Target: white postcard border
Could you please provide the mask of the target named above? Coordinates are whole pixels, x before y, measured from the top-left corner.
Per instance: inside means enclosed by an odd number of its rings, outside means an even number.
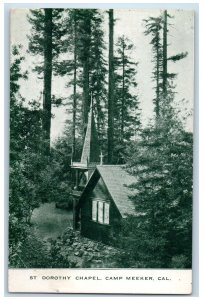
[[[162,269],[8,269],[9,281],[8,292],[45,293],[56,293],[97,294],[105,293],[106,294],[192,294],[192,270]]]

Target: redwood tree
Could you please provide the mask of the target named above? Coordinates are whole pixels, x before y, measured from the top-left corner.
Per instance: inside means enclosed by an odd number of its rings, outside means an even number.
[[[169,62],[176,62],[186,57],[188,52],[182,52],[172,56],[168,57],[168,34],[170,27],[168,23],[168,19],[174,18],[168,14],[167,10],[164,10],[159,17],[150,17],[145,21],[146,25],[146,29],[145,34],[152,37],[150,44],[152,45],[153,57],[152,61],[154,65],[154,68],[152,74],[153,81],[155,82],[155,91],[156,95],[153,101],[155,105],[155,113],[157,121],[162,113],[164,113],[166,103],[168,98],[167,94],[172,92],[174,87],[173,82],[177,75],[176,73],[169,73]]]
[[[135,51],[135,47],[129,39],[124,36],[120,36],[116,44],[116,48],[114,60],[115,78],[115,89],[114,96],[115,94],[114,109],[114,139],[115,143],[114,150],[114,162],[125,163],[125,158],[126,147],[130,140],[137,135],[140,128],[140,115],[139,102],[137,94],[137,84],[136,80],[137,68],[138,63],[133,61],[131,57],[133,52]]]
[[[44,132],[45,152],[49,152],[50,146],[50,142],[51,120],[51,102],[52,70],[52,9],[45,9],[44,28],[44,87],[43,92],[44,90],[43,109],[43,128]]]
[[[108,163],[112,163],[113,161],[114,140],[114,14],[113,9],[110,9],[108,13],[109,13],[109,70],[108,97]]]
[[[52,70],[53,64],[60,52],[60,40],[64,33],[61,26],[60,22],[61,22],[62,9],[51,9],[48,8],[44,9],[31,10],[28,16],[28,20],[32,26],[31,33],[29,37],[29,52],[34,55],[40,55],[42,58],[42,62],[33,69],[38,73],[43,75],[43,123],[44,145],[44,149],[45,153],[49,154],[50,148],[50,141],[51,119],[52,97]]]

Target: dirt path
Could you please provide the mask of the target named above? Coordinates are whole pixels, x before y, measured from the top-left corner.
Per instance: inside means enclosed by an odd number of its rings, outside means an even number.
[[[43,240],[47,240],[49,238],[55,239],[62,234],[65,229],[72,226],[72,211],[68,211],[63,209],[55,208],[55,203],[53,202],[51,203],[45,203],[43,204],[38,208],[33,211],[31,222],[34,226],[34,228],[38,237]]]

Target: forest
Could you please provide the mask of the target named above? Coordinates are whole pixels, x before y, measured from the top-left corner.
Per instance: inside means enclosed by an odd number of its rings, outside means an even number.
[[[11,48],[10,83],[10,171],[9,194],[9,267],[15,268],[36,267],[42,268],[67,267],[82,267],[71,259],[74,249],[70,247],[70,241],[87,244],[87,249],[94,249],[97,253],[102,267],[109,266],[123,268],[131,267],[140,268],[191,268],[192,260],[192,225],[193,133],[185,128],[185,121],[191,116],[191,112],[182,112],[176,104],[178,95],[176,91],[177,74],[169,71],[171,66],[187,58],[188,50],[169,55],[172,44],[168,42],[175,17],[166,10],[160,11],[159,15],[153,15],[143,20],[142,35],[149,39],[150,57],[146,57],[152,64],[153,68],[149,70],[153,87],[151,95],[151,103],[153,107],[153,116],[143,123],[140,95],[144,90],[140,91],[137,79],[139,71],[139,61],[135,60],[136,46],[127,35],[115,36],[115,24],[120,21],[114,17],[114,8],[106,11],[95,9],[64,9],[48,8],[30,10],[27,14],[27,20],[31,29],[28,38],[28,53],[37,60],[31,71],[22,67],[25,62],[21,44],[13,44]],[[45,203],[57,203],[61,208],[64,204],[68,210],[72,209],[71,191],[73,187],[71,161],[79,161],[86,130],[91,98],[100,146],[104,155],[104,164],[125,164],[129,173],[138,177],[138,182],[130,188],[136,192],[131,197],[139,216],[130,216],[122,221],[122,229],[111,245],[94,244],[83,239],[69,228],[56,240],[42,241],[34,230],[32,222],[33,211]],[[43,86],[43,91],[39,93],[40,97],[29,102],[21,92],[21,85],[29,79],[31,73],[36,74]],[[52,122],[54,117],[53,111],[65,107],[67,118],[62,132],[53,142],[51,139]],[[67,97],[62,97],[53,93],[53,81],[56,76],[66,82]],[[96,267],[90,256],[81,263],[83,267]]]

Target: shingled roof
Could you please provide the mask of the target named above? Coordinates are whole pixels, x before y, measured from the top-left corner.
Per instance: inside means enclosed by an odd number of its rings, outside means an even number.
[[[133,203],[129,196],[133,196],[134,192],[129,186],[137,181],[135,177],[130,175],[125,169],[124,166],[114,165],[98,165],[97,168],[113,200],[116,205],[122,216],[123,217],[130,215],[135,214],[135,208]]]
[[[132,196],[135,192],[128,186],[138,181],[135,177],[130,175],[125,169],[123,165],[97,165],[95,170],[82,193],[78,205],[81,206],[84,202],[89,192],[91,192],[95,187],[100,177],[101,177],[108,191],[118,210],[123,218],[129,215],[136,215],[135,208],[133,203],[129,196]]]

